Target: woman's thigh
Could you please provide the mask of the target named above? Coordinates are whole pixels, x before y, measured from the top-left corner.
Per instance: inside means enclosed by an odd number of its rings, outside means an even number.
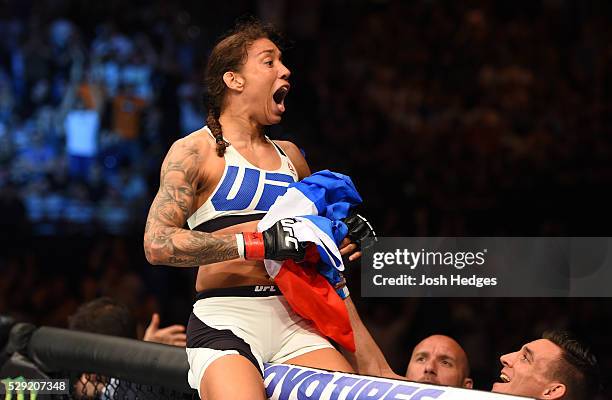
[[[355,372],[344,356],[334,348],[325,348],[312,351],[295,357],[285,361],[283,363],[315,368],[325,369],[327,370],[343,372]]]
[[[246,358],[240,355],[225,355],[212,362],[207,368],[202,377],[200,384],[200,395],[203,400],[233,400],[237,399],[252,400],[262,400],[266,399],[265,390],[262,377],[259,369],[255,367],[253,363]]]

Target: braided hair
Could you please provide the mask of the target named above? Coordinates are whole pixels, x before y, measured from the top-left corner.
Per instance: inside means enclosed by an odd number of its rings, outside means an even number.
[[[218,111],[212,108],[209,108],[207,118],[207,125],[211,131],[214,137],[216,144],[216,152],[219,157],[223,157],[225,150],[229,145],[229,143],[223,139],[223,135],[221,126],[219,122],[219,118]]]
[[[265,25],[252,18],[238,24],[234,29],[215,45],[208,59],[205,76],[206,94],[207,124],[215,139],[217,156],[223,157],[225,150],[230,144],[223,139],[223,133],[219,118],[223,109],[227,87],[222,76],[228,71],[239,71],[247,60],[247,49],[256,39],[267,38],[279,46],[280,35],[269,25]]]

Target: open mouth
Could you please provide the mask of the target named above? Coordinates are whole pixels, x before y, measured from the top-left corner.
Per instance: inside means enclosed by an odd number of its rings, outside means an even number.
[[[500,377],[501,382],[504,383],[508,383],[510,382],[510,378],[506,375],[507,374],[501,373],[499,379]]]
[[[274,101],[278,104],[282,104],[284,100],[289,91],[289,87],[287,86],[281,86],[281,87],[277,89],[273,96]]]
[[[280,87],[275,91],[273,95],[273,99],[276,104],[281,112],[285,111],[284,101],[288,93],[290,88],[288,85],[285,85]]]

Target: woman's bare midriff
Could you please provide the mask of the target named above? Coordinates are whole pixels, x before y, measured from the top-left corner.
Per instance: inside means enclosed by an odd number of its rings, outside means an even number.
[[[231,287],[253,285],[270,285],[271,281],[268,276],[262,261],[232,260],[218,263],[200,266],[198,272],[196,282],[196,291],[200,292],[205,289]],[[236,225],[219,230],[214,233],[220,234],[231,234],[256,231],[258,220]]]

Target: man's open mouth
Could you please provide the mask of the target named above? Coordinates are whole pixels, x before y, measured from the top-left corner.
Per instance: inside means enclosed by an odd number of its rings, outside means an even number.
[[[507,374],[501,373],[499,379],[500,377],[501,382],[505,383],[509,383],[510,382],[510,378],[506,375]]]

